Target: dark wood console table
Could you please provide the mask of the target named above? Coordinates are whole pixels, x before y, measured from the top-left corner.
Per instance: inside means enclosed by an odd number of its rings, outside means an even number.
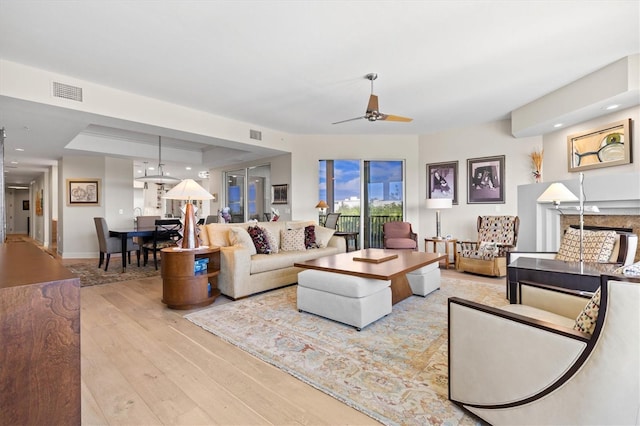
[[[79,425],[81,421],[80,338],[80,280],[57,261],[34,245],[28,242],[0,243],[0,344],[2,348],[0,355],[0,425]]]
[[[524,257],[519,257],[507,266],[507,297],[511,303],[518,303],[517,283],[521,281],[528,281],[552,285],[569,289],[595,292],[600,285],[600,276],[604,273],[608,273],[618,265],[585,263],[582,269],[579,262],[568,262],[550,259],[544,259]]]

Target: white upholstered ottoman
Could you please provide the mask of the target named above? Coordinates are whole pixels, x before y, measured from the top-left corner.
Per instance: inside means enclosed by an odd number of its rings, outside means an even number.
[[[410,285],[413,294],[422,296],[426,296],[432,292],[440,288],[440,283],[441,275],[438,262],[434,262],[419,269],[410,272],[406,275]]]
[[[304,270],[298,274],[297,301],[298,310],[314,314],[353,326],[358,330],[390,313],[392,309],[390,281],[364,278],[343,274],[314,270]]]

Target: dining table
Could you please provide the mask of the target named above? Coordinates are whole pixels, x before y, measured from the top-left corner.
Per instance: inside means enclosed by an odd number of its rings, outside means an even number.
[[[155,231],[155,227],[146,227],[148,228],[124,229],[109,229],[109,237],[117,237],[121,239],[122,268],[122,272],[126,272],[127,244],[127,239],[134,237],[152,237]]]

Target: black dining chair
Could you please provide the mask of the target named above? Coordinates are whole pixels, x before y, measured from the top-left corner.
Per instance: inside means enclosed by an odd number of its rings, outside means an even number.
[[[169,247],[177,246],[178,242],[181,238],[182,222],[178,219],[159,219],[155,221],[155,229],[152,240],[142,245],[143,249],[144,265],[146,266],[148,262],[149,251],[153,251],[153,257],[156,271],[158,268],[157,254],[161,249]]]

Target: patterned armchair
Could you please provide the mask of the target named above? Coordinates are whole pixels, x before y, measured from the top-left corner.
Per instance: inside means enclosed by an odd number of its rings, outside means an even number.
[[[516,216],[479,216],[477,221],[478,237],[478,242],[462,241],[458,242],[460,248],[455,269],[459,271],[499,277],[506,276],[506,254],[516,246],[520,219]]]

